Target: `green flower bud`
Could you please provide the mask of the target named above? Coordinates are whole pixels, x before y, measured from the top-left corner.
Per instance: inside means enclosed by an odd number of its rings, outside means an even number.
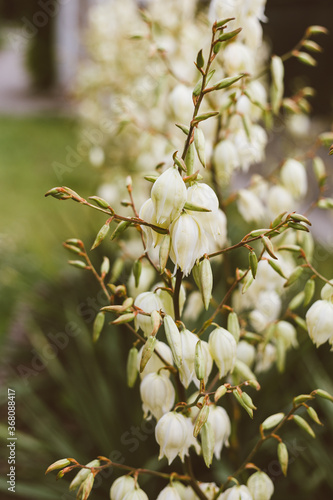
[[[285,477],[287,475],[288,463],[289,459],[287,446],[283,442],[279,442],[277,449],[277,453],[279,462],[281,467],[281,469]]]
[[[97,342],[98,339],[103,328],[105,320],[105,315],[103,312],[99,312],[96,316],[94,321],[93,328],[93,342]]]
[[[201,429],[200,433],[201,439],[201,443],[203,456],[206,466],[209,468],[212,462],[215,444],[215,440],[213,428],[210,422],[206,422]]]
[[[144,345],[141,358],[140,365],[140,373],[142,373],[148,362],[152,356],[153,355],[156,343],[157,340],[155,336],[150,336]]]
[[[132,388],[135,384],[138,372],[137,368],[138,362],[138,351],[136,347],[132,347],[129,352],[127,362],[126,373],[127,371],[127,381],[128,387]]]
[[[308,423],[304,418],[298,415],[293,415],[292,417],[296,424],[302,429],[306,432],[312,437],[314,438],[316,437],[314,432],[313,430]]]
[[[167,315],[164,318],[164,326],[167,340],[172,352],[174,361],[178,369],[180,369],[182,365],[182,350],[180,333],[177,326],[171,316]]]
[[[266,418],[261,425],[261,426],[263,430],[268,430],[275,427],[281,422],[285,415],[285,414],[281,412],[272,415]]]

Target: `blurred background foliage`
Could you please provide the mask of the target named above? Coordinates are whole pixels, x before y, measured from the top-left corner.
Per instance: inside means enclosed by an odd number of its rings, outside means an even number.
[[[64,161],[67,146],[76,149],[78,140],[78,125],[74,118],[46,116],[31,117],[0,117],[0,308],[1,387],[0,392],[1,442],[7,437],[7,386],[16,390],[17,418],[17,499],[22,500],[34,499],[53,500],[74,498],[75,494],[68,494],[68,480],[56,482],[53,477],[43,477],[47,465],[62,457],[73,456],[84,464],[100,454],[137,466],[162,469],[164,463],[151,458],[158,450],[150,429],[142,429],[142,416],[138,391],[127,389],[124,384],[124,367],[131,338],[127,332],[106,327],[96,346],[91,341],[92,321],[103,301],[97,285],[88,273],[68,268],[61,242],[70,237],[82,238],[88,249],[104,219],[77,204],[65,205],[43,197],[44,193],[59,182],[51,163]],[[291,424],[282,433],[290,449],[291,461],[287,481],[277,470],[276,443],[268,443],[261,451],[259,464],[272,476],[279,488],[274,497],[298,500],[333,497],[332,457],[333,441],[333,409],[328,402],[319,399],[315,406],[324,425],[316,428],[317,439],[313,440]],[[278,376],[275,367],[259,379],[262,385],[271,387],[269,398],[260,393],[251,393],[262,417],[278,411],[285,411],[294,396],[321,387],[333,393],[332,354],[326,344],[316,350],[306,334],[299,331],[300,350],[288,353],[286,373]],[[332,1],[269,0],[266,12],[270,21],[267,29],[277,53],[283,53],[297,41],[308,24],[322,24],[333,30]],[[251,420],[230,399],[226,399],[226,408],[233,422],[233,452],[225,450],[221,463],[213,462],[212,471],[217,480],[223,480],[235,467],[255,442],[261,417]],[[52,84],[55,75],[52,46],[52,22],[30,44],[27,59],[33,74],[35,85],[45,88]],[[333,73],[330,67],[332,54],[332,36],[327,41],[318,70],[302,68],[302,78],[319,90],[313,107],[318,114],[331,113],[332,103],[326,97],[332,95]],[[65,183],[86,197],[95,193],[101,174],[82,159],[78,167],[66,173]],[[1,0],[0,17],[14,23],[35,11],[37,1]],[[320,272],[330,277],[333,264],[332,252],[317,246],[315,257]],[[92,494],[91,499],[106,499],[111,481],[120,474],[111,470]],[[2,499],[13,498],[6,490],[7,452],[2,446],[0,490]],[[294,62],[286,67],[289,89],[294,89],[296,75],[301,72]],[[145,479],[140,482],[152,499],[161,488]],[[194,466],[199,478],[204,481],[208,479],[201,469],[201,459],[196,457]],[[113,247],[106,243],[102,248],[114,262]],[[74,325],[77,335],[63,335],[67,326]],[[97,266],[102,260],[102,251],[97,251],[93,258]],[[123,274],[118,282],[126,281]]]

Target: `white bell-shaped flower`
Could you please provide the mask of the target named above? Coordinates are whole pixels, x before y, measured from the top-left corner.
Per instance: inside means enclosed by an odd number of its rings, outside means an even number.
[[[249,477],[247,482],[247,486],[255,500],[270,500],[274,492],[274,486],[272,481],[266,473],[261,471],[257,471]]]
[[[143,292],[137,296],[134,302],[134,305],[139,308],[145,313],[150,314],[154,311],[158,311],[162,309],[162,304],[158,296],[153,292]],[[139,313],[136,317],[135,322],[137,330],[140,327],[148,338],[152,331],[152,324],[150,316],[145,315]]]
[[[332,328],[333,322],[333,303],[326,300],[319,300],[314,302],[307,312],[305,317],[309,335],[314,344],[318,347],[323,344],[331,338],[333,338],[333,332]]]
[[[136,488],[136,489],[132,491],[127,493],[123,498],[123,500],[149,500],[147,494],[140,488]]]
[[[181,212],[186,201],[187,193],[185,184],[176,167],[170,167],[160,175],[160,176],[155,182],[151,191],[151,197],[155,210],[157,224],[169,223],[176,219]]]
[[[255,347],[251,344],[248,342],[244,340],[240,340],[238,344],[237,345],[237,349],[236,353],[237,355],[237,359],[241,361],[250,367],[253,365],[255,359],[256,351]]]
[[[142,206],[139,212],[139,217],[143,220],[151,224],[157,225],[164,228],[168,228],[168,222],[161,223],[157,224],[156,214],[155,207],[151,198],[149,198]],[[148,226],[142,225],[141,227],[145,235],[146,239],[146,245],[148,250],[153,246],[160,244],[162,240],[164,235],[155,231]]]
[[[171,485],[166,486],[163,490],[161,490],[157,498],[157,500],[182,500],[180,495],[176,487],[171,484]]]
[[[177,84],[174,88],[170,94],[168,99],[170,107],[176,120],[182,123],[188,123],[191,119],[193,114],[193,110],[192,89],[188,87],[183,84]]]
[[[219,178],[224,185],[228,183],[231,177],[234,170],[240,166],[239,154],[235,145],[230,139],[224,139],[218,143],[214,151],[213,158],[218,174]]]
[[[227,330],[223,328],[219,327],[210,333],[208,342],[210,350],[212,357],[219,369],[220,379],[233,369],[236,358],[236,351],[237,345],[235,339],[231,333]]]
[[[209,210],[211,211],[209,212],[188,211],[188,213],[194,216],[204,230],[208,238],[213,236],[214,240],[220,233],[220,229],[216,215],[218,211],[218,199],[213,189],[204,183],[196,183],[187,189],[187,201]]]
[[[265,212],[264,208],[259,198],[251,191],[247,189],[242,189],[238,191],[237,205],[238,211],[246,222],[257,221],[257,222],[263,219]]]
[[[187,388],[195,376],[194,360],[195,358],[195,348],[198,341],[199,337],[187,329],[182,329],[180,333],[182,348],[182,365],[179,371],[180,379],[185,388]]]
[[[186,277],[190,273],[197,259],[207,252],[208,248],[208,241],[203,230],[196,219],[196,218],[186,213],[184,213],[175,220],[170,227],[171,241],[171,246],[170,257],[176,267],[180,267]]]
[[[247,73],[252,74],[254,70],[254,66],[255,62],[253,53],[250,48],[241,43],[236,41],[227,45],[223,52],[223,60],[224,64],[223,66],[225,70],[228,75],[235,75],[243,73]]]
[[[208,499],[209,500],[213,500],[215,497],[219,489],[215,482],[205,482],[203,483],[199,483],[199,486],[200,488],[204,493]]]
[[[229,417],[225,409],[220,406],[210,405],[209,410],[209,415],[208,420],[211,424],[213,429],[215,441],[214,450],[214,454],[217,459],[220,459],[222,449],[224,445],[229,446],[229,441],[228,441],[231,431],[231,425]]]
[[[283,165],[281,169],[280,174],[281,180],[286,189],[297,199],[304,197],[307,191],[307,176],[306,171],[304,165],[300,162],[294,159],[289,158]]]
[[[135,489],[136,484],[134,478],[131,476],[125,475],[116,479],[113,483],[110,490],[110,499],[113,500],[123,500],[127,493],[133,492]]]
[[[255,368],[255,373],[261,373],[269,370],[277,358],[277,354],[276,347],[270,342],[265,345],[259,346],[258,350],[256,363]]]
[[[333,295],[333,280],[330,280],[330,283],[326,283],[321,290],[320,295],[322,300],[325,300],[332,301]]]
[[[295,201],[291,193],[284,187],[280,185],[277,185],[270,187],[267,196],[267,203],[269,211],[270,218],[273,219],[278,215],[285,211],[290,212],[295,208]]]
[[[158,372],[162,368],[166,365],[158,356],[156,353],[157,351],[169,365],[173,365],[173,359],[171,350],[169,346],[165,343],[156,339],[155,349],[154,352],[140,375],[142,379],[143,378],[150,373]],[[143,349],[143,345],[138,354],[138,370],[140,365]],[[169,376],[169,370],[163,370],[163,376]]]
[[[290,323],[286,321],[278,321],[275,326],[274,333],[275,337],[282,340],[284,345],[287,350],[292,347],[296,348],[298,345],[296,328]]]
[[[170,411],[173,406],[175,399],[175,392],[174,387],[170,380],[162,371],[161,374],[157,373],[150,373],[143,378],[140,385],[140,394],[142,401],[142,406],[145,419],[149,413],[155,417],[158,420],[166,413]]]
[[[239,486],[234,486],[230,488],[229,488],[219,496],[217,500],[255,500],[250,491],[245,485],[241,485]]]
[[[178,454],[183,462],[184,460],[184,456],[188,454],[189,442],[190,438],[187,420],[183,415],[175,412],[169,412],[164,415],[158,422],[155,429],[155,434],[156,440],[160,447],[159,459],[163,458],[165,455],[168,460],[169,466]]]

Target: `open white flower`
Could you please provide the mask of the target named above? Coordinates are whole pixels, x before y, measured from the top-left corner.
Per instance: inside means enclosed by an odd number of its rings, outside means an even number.
[[[300,162],[296,160],[289,158],[282,166],[280,174],[281,180],[287,190],[297,199],[304,197],[307,191],[307,178],[306,171],[304,165]]]
[[[257,471],[249,477],[247,482],[247,486],[255,500],[270,500],[274,492],[274,486],[272,481],[266,473],[261,471]]]
[[[139,308],[145,313],[151,314],[154,311],[158,311],[162,309],[162,304],[158,296],[153,292],[143,292],[137,296],[134,302],[134,305]],[[145,315],[140,313],[136,316],[135,323],[137,328],[141,328],[146,336],[150,335],[152,331],[152,325],[150,316]]]
[[[113,483],[110,490],[110,499],[113,500],[123,500],[127,493],[133,492],[135,490],[135,486],[136,484],[134,478],[131,476],[124,475],[116,479]]]
[[[250,491],[245,485],[242,485],[238,486],[234,486],[230,488],[229,488],[219,496],[217,500],[256,500],[252,496]]]
[[[167,486],[162,490],[161,490],[157,498],[157,500],[182,500],[180,495],[176,487],[175,488],[172,484]]]
[[[265,211],[263,206],[260,200],[252,191],[246,189],[242,189],[238,191],[237,206],[238,210],[243,218],[247,222],[256,221],[260,221],[264,216]]]
[[[208,248],[208,241],[204,233],[202,228],[196,218],[187,213],[183,213],[174,221],[170,227],[171,241],[171,246],[170,257],[174,264],[182,270],[186,277],[191,271],[197,259],[207,252]]]
[[[158,421],[165,413],[170,411],[173,406],[175,398],[175,391],[173,385],[168,377],[161,372],[161,374],[157,373],[151,373],[145,376],[141,382],[140,387],[140,393],[142,401],[142,406],[144,413],[144,417],[146,418],[150,412]]]
[[[221,379],[224,376],[229,372],[233,370],[234,365],[236,358],[236,351],[237,345],[235,339],[231,333],[227,330],[223,328],[220,327],[216,328],[210,333],[208,342],[210,350],[212,357],[219,369]]]
[[[180,214],[186,201],[187,193],[185,184],[176,167],[170,167],[160,175],[160,176],[155,182],[151,191],[151,197],[155,210],[157,224],[162,224],[166,222],[170,223]]]
[[[319,300],[314,302],[307,312],[305,317],[309,335],[314,344],[318,347],[323,344],[327,341],[333,338],[333,331],[332,327],[333,323],[333,303],[329,301],[325,300]]]
[[[165,455],[168,460],[169,466],[178,454],[183,462],[184,460],[184,456],[188,454],[190,435],[187,419],[181,414],[174,412],[168,412],[158,422],[155,429],[155,434],[156,440],[160,447],[159,459],[163,458]]]
[[[208,420],[211,424],[213,429],[215,441],[214,450],[214,454],[217,459],[220,459],[223,446],[229,446],[229,441],[228,441],[231,431],[231,423],[228,414],[223,407],[214,405],[210,405],[209,410],[209,415]]]

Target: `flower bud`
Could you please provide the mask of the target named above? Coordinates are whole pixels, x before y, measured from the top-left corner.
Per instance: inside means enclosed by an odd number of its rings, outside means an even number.
[[[312,437],[314,438],[316,437],[314,432],[313,430],[308,423],[303,417],[294,414],[293,416],[292,414],[292,418],[298,426],[306,432]]]
[[[219,369],[221,379],[224,376],[233,369],[236,358],[236,350],[237,346],[236,342],[234,338],[230,332],[223,328],[218,327],[210,333],[209,340],[208,342],[211,354],[213,358]]]
[[[205,167],[205,138],[203,132],[200,128],[196,127],[195,126],[194,133],[194,141],[197,154],[201,164]]]
[[[180,333],[176,324],[173,319],[169,315],[165,315],[164,320],[164,327],[167,340],[172,352],[174,361],[177,367],[180,368],[182,365],[182,345],[181,340]]]
[[[281,180],[286,189],[297,199],[304,197],[307,191],[307,178],[306,171],[303,164],[296,160],[290,158],[286,161],[282,167],[280,172]]]
[[[154,352],[154,350],[157,340],[155,336],[149,336],[145,344],[144,344],[141,356],[140,367],[140,373],[142,373],[146,366],[148,362],[151,358]]]
[[[213,161],[214,161],[217,171],[219,177],[223,185],[227,184],[230,180],[231,176],[233,172],[240,164],[239,156],[236,147],[233,142],[229,139],[224,139],[218,143],[214,151]]]
[[[249,477],[247,482],[247,486],[255,500],[270,500],[270,499],[274,492],[274,486],[272,481],[267,474],[261,471],[257,471]]]
[[[205,360],[203,352],[202,343],[203,342],[199,339],[196,344],[195,349],[195,357],[194,364],[195,372],[196,376],[200,381],[204,379],[205,375]]]
[[[194,427],[193,434],[194,437],[197,437],[204,424],[207,422],[209,415],[210,410],[210,406],[204,403],[197,416]]]
[[[285,477],[287,475],[288,461],[289,461],[288,452],[287,446],[283,442],[279,442],[277,450],[278,459],[281,467],[281,469]]]
[[[139,313],[136,317],[135,322],[137,330],[138,328],[142,329],[146,337],[150,335],[152,331],[152,326],[150,314],[154,311],[158,311],[162,309],[162,304],[158,296],[153,292],[143,292],[137,296],[134,302],[134,306],[143,310],[148,316]]]
[[[144,413],[144,418],[146,418],[149,413],[155,417],[158,420],[166,413],[170,411],[173,406],[175,398],[175,391],[173,385],[168,377],[162,374],[154,373],[150,373],[142,379],[140,386],[140,393],[142,401],[142,406]]]
[[[276,323],[274,330],[274,336],[283,340],[285,346],[287,350],[291,347],[296,347],[298,346],[297,337],[297,333],[295,327],[290,323],[286,321],[280,321]]]
[[[73,479],[69,486],[69,491],[73,491],[79,487],[87,478],[91,472],[91,470],[89,469],[84,468],[79,471]],[[100,466],[100,461],[96,459],[86,464],[87,467],[96,467]]]
[[[141,379],[150,373],[153,373],[158,371],[165,366],[165,365],[158,356],[155,351],[157,351],[169,365],[173,365],[172,353],[168,345],[161,341],[156,340],[154,352],[141,373],[140,372]],[[144,347],[142,347],[139,352],[138,357],[138,371],[141,364],[143,352]],[[169,373],[166,369],[163,373],[165,377]]]
[[[201,439],[202,452],[205,463],[208,468],[209,468],[212,462],[213,458],[215,444],[215,440],[214,431],[212,426],[210,422],[206,422],[203,426],[200,433]]]
[[[236,341],[237,342],[238,342],[240,335],[240,328],[237,313],[235,312],[230,312],[228,316],[227,323],[227,329],[234,337]]]
[[[83,500],[88,499],[89,496],[94,484],[95,475],[91,472],[90,471],[87,477],[81,484],[77,494],[77,498]]]
[[[268,430],[275,427],[281,422],[285,415],[285,414],[281,412],[272,415],[268,417],[262,422],[261,426],[264,430]]]
[[[129,352],[129,353],[127,361],[127,383],[130,388],[132,388],[135,384],[138,372],[137,363],[138,365],[138,351],[136,347],[132,347]]]
[[[204,258],[198,265],[199,271],[198,276],[199,288],[201,293],[204,306],[207,311],[209,307],[212,295],[213,281],[213,275],[210,263],[208,258]]]
[[[279,56],[273,55],[271,61],[271,68],[272,80],[271,93],[272,109],[274,114],[278,114],[283,96],[284,90],[284,66],[282,60]]]
[[[164,488],[159,494],[157,498],[157,500],[182,500],[180,494],[177,489],[173,484],[171,484]]]
[[[181,414],[174,412],[164,414],[158,422],[155,429],[155,435],[157,443],[160,445],[160,450],[159,459],[163,458],[165,455],[168,460],[169,466],[178,454],[183,462],[184,460],[184,455],[188,455],[188,451],[190,438],[189,427],[186,418]]]
[[[328,340],[333,338],[332,328],[333,320],[333,304],[325,300],[318,300],[309,308],[307,312],[305,317],[309,335],[314,344],[318,347],[323,344]]]
[[[180,215],[182,209],[186,201],[187,193],[185,184],[176,167],[170,167],[157,179],[152,188],[151,197],[155,210],[157,224],[164,223],[168,221],[172,222],[176,218]]]

